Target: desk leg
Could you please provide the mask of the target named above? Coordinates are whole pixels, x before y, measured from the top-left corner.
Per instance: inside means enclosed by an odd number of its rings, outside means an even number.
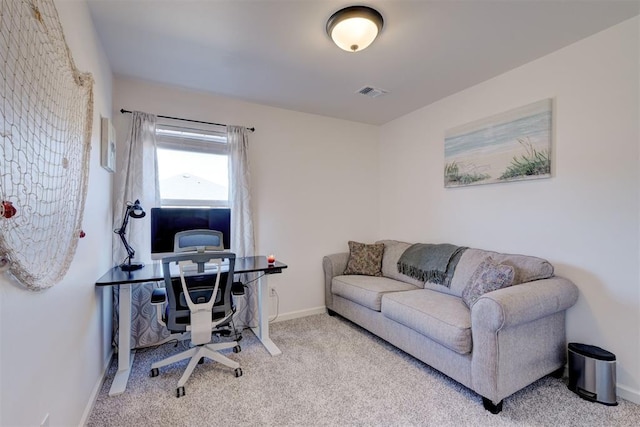
[[[130,347],[131,327],[131,309],[132,289],[130,284],[119,285],[119,316],[118,320],[119,324],[118,339],[118,369],[109,392],[110,396],[122,394],[125,391],[134,357],[135,353],[131,351]]]
[[[281,354],[281,351],[269,337],[269,317],[267,275],[262,275],[258,280],[258,306],[259,310],[258,327],[252,329],[254,333],[266,348],[272,356]]]

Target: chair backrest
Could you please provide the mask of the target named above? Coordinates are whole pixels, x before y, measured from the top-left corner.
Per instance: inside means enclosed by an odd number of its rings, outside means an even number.
[[[195,251],[199,252],[212,251],[224,251],[223,233],[219,231],[206,229],[195,229],[177,232],[174,237],[174,252],[190,252]]]
[[[181,276],[171,277],[176,276],[183,264],[190,264],[197,268],[182,267],[185,284],[188,291],[189,297],[194,304],[205,304],[210,303],[213,297],[212,315],[208,317],[215,319],[224,320],[233,314],[233,304],[231,292],[236,254],[229,252],[192,252],[166,257],[162,259],[164,277],[168,303],[166,317],[166,324],[168,329],[173,332],[179,332],[186,331],[192,322],[188,299],[185,294]],[[218,264],[214,269],[210,269],[212,263],[220,262],[223,260],[229,260],[224,264]],[[218,281],[218,291],[213,296],[216,285]]]

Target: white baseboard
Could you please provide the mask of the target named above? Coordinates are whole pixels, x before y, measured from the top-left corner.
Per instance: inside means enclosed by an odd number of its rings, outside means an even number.
[[[617,392],[617,396],[634,403],[640,405],[640,391],[636,390],[633,390],[629,388],[624,386],[618,385],[616,388]]]
[[[276,323],[282,321],[305,317],[313,315],[322,314],[327,312],[326,307],[324,306],[303,310],[286,313],[281,314],[274,320],[270,323]]]
[[[114,354],[113,348],[112,348],[109,355],[106,359],[106,362],[103,367],[101,375],[99,376],[91,394],[81,418],[79,425],[84,426],[86,424],[95,404],[100,390],[106,378],[107,372],[111,364]]]

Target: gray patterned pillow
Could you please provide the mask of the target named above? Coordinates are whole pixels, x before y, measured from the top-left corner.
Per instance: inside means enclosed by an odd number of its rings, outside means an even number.
[[[343,274],[348,275],[382,276],[381,267],[382,269],[382,261],[384,250],[384,244],[366,244],[350,241],[348,243],[350,251],[349,257],[346,268]]]
[[[512,285],[514,277],[514,268],[508,265],[500,264],[496,263],[491,257],[487,257],[484,261],[480,263],[472,275],[468,283],[462,293],[462,298],[466,305],[470,308],[483,294]]]

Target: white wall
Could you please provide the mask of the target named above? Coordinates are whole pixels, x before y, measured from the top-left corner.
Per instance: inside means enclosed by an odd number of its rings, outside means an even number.
[[[111,175],[100,167],[100,115],[110,118],[112,75],[101,46],[96,37],[89,13],[84,1],[56,0],[56,4],[67,42],[78,68],[92,73],[95,80],[94,91],[94,112],[89,182],[83,225],[86,237],[80,240],[75,257],[65,278],[54,287],[40,293],[26,291],[0,274],[0,426],[39,426],[48,412],[51,426],[68,426],[81,424],[85,409],[89,407],[111,352],[110,340],[111,325],[101,319],[111,317],[110,290],[97,290],[93,284],[111,265],[111,215],[110,211]]]
[[[445,242],[499,251],[537,255],[548,259],[556,266],[556,273],[572,279],[580,289],[580,301],[567,313],[568,340],[598,345],[616,354],[619,394],[640,403],[640,356],[639,203],[639,19],[635,18],[533,62],[416,111],[381,127],[380,142],[381,181],[380,202],[380,237],[426,242]],[[443,186],[444,133],[447,129],[545,98],[554,98],[555,137],[553,144],[553,175],[552,179],[448,189]]]
[[[258,253],[274,253],[290,266],[283,274],[270,277],[280,296],[280,312],[285,318],[310,313],[324,306],[321,259],[327,253],[346,250],[346,240],[372,241],[380,237],[419,241],[443,241],[503,251],[544,256],[555,264],[557,273],[573,279],[581,290],[580,300],[568,315],[568,340],[597,344],[617,354],[620,395],[640,402],[640,249],[638,88],[639,23],[637,18],[401,118],[381,128],[242,102],[211,95],[121,78],[114,82],[113,108],[111,74],[84,1],[55,0],[68,43],[79,70],[93,72],[95,101],[89,186],[83,226],[88,236],[81,240],[72,266],[62,282],[42,293],[27,292],[0,275],[0,425],[39,425],[48,412],[51,425],[76,425],[82,422],[110,355],[110,289],[95,289],[94,282],[111,264],[111,205],[112,177],[100,167],[100,116],[113,117],[120,143],[126,133],[127,117],[115,112],[121,108],[182,117],[257,127],[249,142]],[[444,190],[442,183],[444,129],[548,97],[555,98],[554,178],[546,180]]]
[[[131,115],[116,113],[119,109],[138,110],[156,114],[221,123],[242,125],[256,128],[249,140],[250,151],[249,155],[257,253],[262,254],[273,253],[290,267],[283,274],[270,276],[269,283],[275,287],[280,297],[279,312],[286,318],[322,310],[324,306],[322,258],[325,254],[347,250],[347,239],[370,241],[376,238],[378,201],[377,174],[378,166],[377,147],[378,127],[264,106],[188,90],[118,77],[114,83],[114,112],[119,141],[125,141]]]

